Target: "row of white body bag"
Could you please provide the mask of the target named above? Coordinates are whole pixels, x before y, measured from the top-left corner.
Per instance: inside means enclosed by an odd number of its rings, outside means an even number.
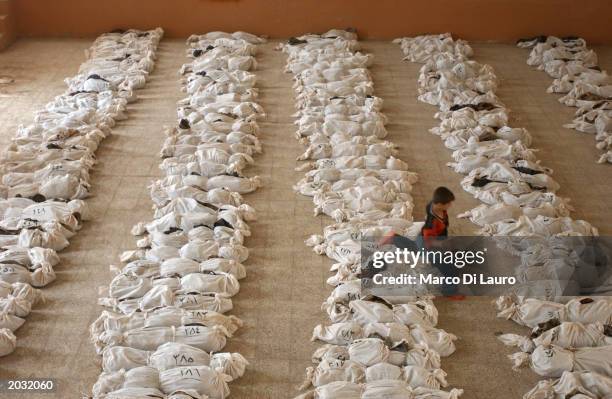
[[[336,274],[327,281],[335,289],[321,307],[329,316],[331,323],[316,326],[311,340],[325,343],[312,357],[314,365],[308,368],[302,389],[313,388],[299,397],[320,399],[343,398],[458,398],[462,390],[442,391],[447,386],[446,373],[441,369],[440,357],[453,354],[455,336],[437,328],[438,313],[430,295],[377,298],[361,295],[360,249],[362,237],[386,235],[393,232],[414,237],[423,225],[412,221],[413,202],[410,191],[418,176],[408,170],[408,165],[395,157],[397,150],[393,143],[386,140],[386,118],[382,111],[382,99],[374,96],[372,79],[368,70],[373,56],[359,52],[360,45],[354,31],[332,30],[320,35],[309,34],[291,39],[280,47],[288,56],[286,71],[293,74],[295,83],[297,139],[307,148],[298,160],[307,161],[297,168],[308,172],[295,186],[296,192],[313,198],[315,215],[325,214],[337,222],[326,227],[323,235],[312,236],[305,243],[336,262],[330,270]]]
[[[598,163],[612,163],[612,84],[608,74],[599,67],[597,54],[593,50],[588,48],[585,39],[574,37],[539,36],[534,38],[522,39],[517,42],[518,47],[532,49],[528,59],[527,64],[544,71],[554,80],[546,92],[564,94],[558,99],[562,104],[577,108],[574,121],[563,126],[582,132],[594,134],[597,142],[596,147],[604,152]]]
[[[528,364],[540,375],[562,379],[543,382],[527,394],[526,398],[607,397],[612,393],[612,345],[610,326],[612,319],[612,299],[608,297],[574,298],[565,296],[574,283],[576,290],[584,289],[576,281],[562,281],[561,276],[572,276],[577,264],[572,250],[559,236],[596,236],[598,231],[587,222],[573,220],[568,215],[571,209],[566,200],[554,195],[558,185],[549,175],[553,172],[541,166],[529,146],[532,138],[525,129],[508,127],[508,112],[494,93],[498,83],[491,67],[469,60],[472,50],[466,42],[453,40],[449,34],[398,39],[407,60],[424,63],[418,80],[419,99],[441,108],[436,115],[442,123],[431,131],[441,136],[446,146],[453,151],[454,162],[448,165],[456,171],[466,175],[462,182],[463,188],[485,203],[463,215],[482,228],[480,234],[500,236],[500,245],[520,256],[521,263],[517,270],[518,285],[513,292],[497,300],[499,315],[535,329],[530,338],[509,334],[502,335],[500,339],[507,344],[518,346],[525,351],[511,356],[516,366]],[[536,295],[550,300],[528,298]],[[523,237],[517,240],[507,239],[512,236]]]
[[[480,227],[479,234],[500,237],[499,242],[521,256],[521,264],[517,271],[517,278],[520,284],[514,288],[519,296],[534,295],[547,281],[553,286],[547,295],[551,299],[560,298],[568,292],[566,284],[554,285],[564,268],[574,267],[571,249],[563,245],[563,240],[555,237],[574,236],[597,236],[597,229],[585,221],[572,219],[569,215],[572,209],[567,200],[556,195],[559,185],[551,176],[553,171],[541,165],[536,157],[536,150],[530,148],[531,136],[525,129],[508,126],[509,112],[496,95],[497,79],[491,67],[469,59],[472,51],[467,42],[453,40],[449,34],[398,39],[408,60],[423,63],[418,80],[419,100],[439,107],[440,111],[434,115],[441,123],[430,131],[441,137],[445,146],[453,151],[453,161],[447,165],[464,176],[461,182],[462,188],[484,204],[460,215]],[[524,237],[524,239],[504,240],[504,237]],[[580,286],[582,290],[591,288]]]
[[[232,309],[232,297],[239,292],[239,280],[246,276],[245,262],[250,254],[243,241],[251,234],[248,223],[256,218],[254,210],[243,202],[242,195],[254,191],[259,185],[259,178],[243,176],[243,169],[253,162],[253,155],[261,152],[257,120],[265,116],[257,101],[256,75],[249,71],[255,69],[257,48],[264,40],[248,33],[211,32],[203,35],[193,35],[187,40],[189,61],[180,70],[182,89],[188,95],[177,103],[178,127],[169,129],[160,153],[162,177],[151,184],[150,189],[154,212],[153,219],[133,226],[132,234],[137,237],[136,248],[121,254],[122,268],[112,268],[116,273],[108,287],[104,287],[99,303],[106,308],[90,328],[91,338],[101,359],[102,371],[92,390],[92,398],[172,398],[223,399],[229,395],[229,382],[242,376],[248,363],[240,354],[220,352],[242,323],[237,317],[225,314]]]
[[[135,90],[143,87],[149,73],[153,70],[157,45],[163,34],[161,29],[147,31],[133,30],[104,34],[97,38],[87,52],[88,60],[80,66],[78,74],[65,80],[67,90],[47,104],[44,109],[37,112],[32,124],[20,127],[8,148],[0,158],[0,357],[11,353],[17,345],[13,332],[23,324],[32,307],[41,296],[37,287],[42,287],[55,280],[54,266],[60,261],[57,252],[70,245],[68,240],[81,228],[83,220],[87,219],[87,208],[84,201],[90,190],[89,171],[95,162],[95,151],[102,140],[109,135],[116,122],[127,118],[125,111],[128,103],[136,100]]]

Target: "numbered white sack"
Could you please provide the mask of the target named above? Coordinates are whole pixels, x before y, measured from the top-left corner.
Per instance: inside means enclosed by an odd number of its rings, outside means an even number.
[[[232,378],[225,374],[220,373],[207,366],[196,366],[178,367],[163,371],[159,374],[159,378],[162,391],[167,394],[179,390],[194,390],[200,394],[208,396],[211,399],[224,399],[229,396],[230,392],[227,384]]]

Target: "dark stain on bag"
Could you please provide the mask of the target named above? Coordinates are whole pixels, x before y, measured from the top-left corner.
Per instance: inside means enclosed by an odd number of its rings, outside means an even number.
[[[190,124],[188,120],[183,118],[183,119],[180,120],[179,124],[179,128],[184,129],[188,129],[190,128]]]

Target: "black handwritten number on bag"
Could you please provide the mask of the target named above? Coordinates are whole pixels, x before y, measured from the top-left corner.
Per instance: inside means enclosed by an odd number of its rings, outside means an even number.
[[[352,342],[353,340],[353,331],[350,329],[346,330],[341,331],[341,337],[347,342]]]
[[[199,327],[190,327],[186,329],[185,332],[187,336],[194,336],[200,334],[200,330]]]
[[[198,303],[198,301],[196,297],[192,295],[190,295],[185,297],[179,298],[180,303],[184,305],[188,305],[190,304],[197,305]]]
[[[196,368],[190,368],[186,369],[181,369],[180,373],[182,377],[190,377],[201,376],[199,370]]]
[[[176,366],[183,365],[187,365],[194,362],[194,361],[193,357],[191,357],[181,353],[182,354],[177,354],[173,355],[175,362]]]
[[[371,252],[373,252],[378,248],[376,243],[370,242],[366,242],[363,244],[364,248],[364,249],[368,250]]]
[[[559,335],[559,331],[560,330],[556,329],[554,331],[553,329],[552,336],[552,342],[557,342],[558,340]]]
[[[350,255],[351,252],[349,248],[344,247],[340,247],[338,250],[341,255]]]
[[[42,207],[38,207],[40,208],[34,208],[32,211],[33,214],[36,215],[42,215],[46,214],[46,209]]]

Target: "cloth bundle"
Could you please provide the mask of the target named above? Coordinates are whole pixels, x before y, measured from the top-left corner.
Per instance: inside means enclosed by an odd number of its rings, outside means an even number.
[[[438,312],[435,306],[431,300],[422,299],[409,303],[405,303],[394,305],[388,303],[368,300],[355,299],[349,302],[343,302],[331,297],[321,306],[327,312],[333,322],[348,321],[352,320],[361,324],[374,323],[384,323],[397,322],[408,326],[416,324],[433,327],[437,324],[438,316]]]
[[[22,326],[34,305],[41,300],[42,295],[38,289],[34,288],[29,284],[21,282],[8,283],[4,281],[0,281],[0,329],[8,329],[14,333],[18,328]]]
[[[0,356],[4,356],[12,353],[15,349],[17,340],[15,336],[11,330],[7,328],[2,328],[0,331]]]
[[[337,381],[326,384],[295,398],[298,399],[331,399],[335,398],[358,399],[396,398],[407,399],[458,399],[464,391],[460,389],[453,389],[449,391],[445,391],[424,387],[412,388],[407,381],[391,379],[382,379],[376,381],[368,382],[364,384],[360,384],[348,381]]]
[[[182,366],[162,371],[147,366],[143,366],[127,370],[120,370],[116,372],[105,372],[100,375],[92,390],[95,397],[111,398],[118,397],[175,397],[180,393],[189,397],[201,397],[223,399],[229,395],[229,388],[227,384],[232,378],[227,375],[219,372],[208,366]],[[170,396],[165,396],[166,392]]]
[[[0,156],[0,283],[13,284],[13,293],[4,286],[0,290],[0,327],[14,331],[20,326],[38,297],[35,290],[23,288],[23,284],[41,288],[56,279],[53,267],[60,261],[55,251],[63,250],[89,217],[85,199],[90,193],[90,170],[95,164],[95,152],[103,139],[109,136],[116,122],[127,119],[127,104],[136,100],[135,90],[144,87],[148,74],[154,69],[156,50],[163,33],[161,28],[148,31],[131,30],[103,34],[97,38],[86,52],[87,60],[80,67],[77,75],[65,79],[67,88],[64,93],[55,97],[36,113],[32,124],[19,127],[9,146]],[[0,357],[11,352],[7,349],[0,351]]]
[[[59,263],[59,258],[55,250],[50,248],[34,247],[26,247],[17,245],[5,245],[0,253],[0,282],[12,284],[19,283],[26,284],[35,287],[42,287],[54,281],[56,276],[52,267]],[[43,244],[42,240],[38,240],[37,244]],[[38,239],[42,238],[39,234]]]
[[[414,388],[421,387],[435,389],[439,389],[448,385],[445,378],[446,373],[439,369],[431,371],[418,366],[407,366],[401,367],[387,363],[379,363],[369,367],[365,367],[349,360],[337,360],[331,359],[320,362],[316,367],[307,369],[307,376],[302,388],[306,388],[310,386],[319,387],[335,381],[347,381],[355,383],[370,382],[388,379],[391,380],[403,380],[410,386]]]
[[[109,285],[100,289],[99,304],[107,308],[90,327],[91,339],[102,358],[102,373],[92,390],[93,398],[148,396],[170,398],[226,398],[229,394],[228,382],[244,375],[248,361],[238,353],[218,353],[242,324],[238,318],[224,314],[232,309],[231,297],[239,293],[239,280],[246,276],[245,262],[250,254],[244,240],[251,234],[248,223],[256,219],[255,210],[244,202],[242,196],[260,187],[259,177],[244,176],[243,171],[254,162],[253,156],[262,151],[257,122],[266,115],[257,101],[256,74],[248,71],[256,68],[257,46],[266,40],[244,32],[212,32],[189,37],[187,55],[191,59],[181,69],[183,91],[188,96],[177,103],[177,126],[166,130],[166,138],[160,152],[162,176],[151,184],[150,191],[154,211],[152,220],[138,223],[130,232],[137,238],[136,249],[124,252],[120,257],[124,267],[110,267],[116,273]]]
[[[152,327],[187,326],[193,324],[197,324],[208,327],[219,325],[225,328],[229,334],[233,334],[238,328],[242,326],[242,321],[234,316],[228,316],[214,311],[200,310],[189,310],[173,307],[164,307],[147,312],[141,312],[125,315],[109,311],[104,311],[101,315],[90,327],[90,333],[92,337],[102,334],[105,331],[113,331],[124,332],[128,330],[139,328]]]
[[[454,341],[458,338],[440,329],[419,325],[407,326],[396,322],[380,323],[369,323],[362,325],[353,321],[348,322],[338,322],[327,326],[323,325],[316,326],[313,332],[312,341],[319,340],[330,344],[339,345],[347,345],[358,339],[373,337],[379,337],[385,341],[392,348],[402,345],[406,345],[410,348],[426,347],[434,350],[444,357],[449,356],[455,351]]]
[[[412,38],[399,38],[394,40],[393,43],[399,44],[405,56],[404,59],[412,62],[425,63],[431,60],[440,59],[442,54],[449,54],[461,59],[467,59],[473,55],[473,50],[466,41],[460,40],[454,40],[449,32],[444,34],[434,35],[420,36]]]
[[[564,371],[560,378],[553,380],[542,380],[530,391],[524,395],[524,399],[549,398],[559,399],[566,398],[604,398],[608,396],[612,393],[612,379],[603,375],[591,372],[574,371],[576,372]]]
[[[605,324],[612,322],[612,298],[608,297],[596,297],[590,298],[586,297],[578,298],[574,298],[563,304],[541,300],[536,298],[519,298],[512,295],[499,297],[496,302],[498,311],[498,317],[503,317],[530,328],[534,328],[554,320],[557,324],[563,322],[576,322],[586,324],[598,322]]]
[[[327,344],[317,349],[312,357],[313,364],[317,364],[326,359],[346,360],[350,360],[366,367],[372,366],[381,363],[387,363],[399,366],[418,366],[428,370],[440,369],[440,354],[433,349],[422,347],[417,347],[409,349],[402,345],[391,350],[381,338],[363,338],[355,340],[346,346]]]
[[[609,325],[605,325],[601,323],[584,324],[576,322],[564,322],[559,325],[550,329],[543,331],[535,328],[530,337],[526,337],[514,334],[504,334],[499,336],[499,339],[508,346],[517,346],[524,352],[532,352],[534,348],[540,345],[553,344],[562,348],[594,347],[612,345],[612,331]]]
[[[514,363],[514,368],[517,369],[529,363],[533,371],[542,376],[549,377],[560,377],[566,371],[584,371],[593,372],[607,376],[612,375],[612,345],[597,347],[589,347],[565,349],[551,344],[537,346],[531,354],[520,352],[508,356]]]
[[[577,108],[574,121],[563,126],[582,132],[594,134],[597,142],[596,147],[604,152],[598,161],[600,163],[612,163],[612,84],[607,72],[599,69],[597,55],[593,50],[588,49],[586,41],[582,38],[570,37],[541,36],[536,38],[520,39],[517,43],[518,47],[531,49],[527,64],[544,71],[554,80],[546,92],[564,94],[558,99],[562,104]]]

